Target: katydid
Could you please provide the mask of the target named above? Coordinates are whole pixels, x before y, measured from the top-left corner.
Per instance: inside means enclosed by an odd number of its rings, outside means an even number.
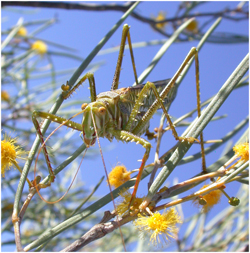
[[[198,53],[196,49],[192,48],[181,66],[172,79],[168,79],[152,83],[148,82],[144,85],[138,83],[129,30],[129,26],[124,24],[120,49],[114,77],[110,91],[104,92],[96,96],[96,91],[94,77],[93,73],[86,73],[74,87],[69,91],[68,86],[62,86],[63,94],[65,99],[87,79],[89,80],[91,99],[91,103],[82,105],[82,110],[83,118],[81,124],[75,122],[46,112],[34,111],[32,117],[34,125],[42,143],[44,142],[37,119],[38,117],[65,125],[70,128],[80,131],[83,136],[83,140],[87,147],[93,146],[99,137],[106,137],[110,142],[115,138],[122,141],[129,142],[134,142],[141,145],[145,150],[130,202],[129,206],[132,206],[136,194],[143,170],[148,159],[151,147],[151,143],[140,136],[149,130],[149,121],[155,113],[157,109],[162,109],[173,132],[174,137],[179,141],[186,141],[193,142],[198,140],[191,137],[187,138],[178,136],[172,123],[165,107],[171,103],[174,99],[176,94],[176,89],[175,84],[176,80],[183,70],[189,60],[195,57],[198,64]],[[137,85],[132,87],[122,88],[118,89],[119,77],[126,38],[128,39],[134,74]],[[45,143],[43,149],[49,169],[50,177],[50,183],[54,181],[55,176],[51,167]],[[200,114],[200,110],[198,106],[198,115]]]

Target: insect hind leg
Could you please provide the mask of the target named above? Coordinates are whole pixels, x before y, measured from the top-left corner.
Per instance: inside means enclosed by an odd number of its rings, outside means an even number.
[[[151,88],[153,91],[155,96],[165,115],[170,125],[170,127],[176,140],[182,141],[183,140],[187,140],[191,142],[194,142],[195,140],[199,141],[198,140],[192,137],[184,138],[186,137],[179,137],[172,122],[164,105],[163,100],[160,96],[154,84],[155,83],[147,82],[139,93],[138,98],[135,104],[134,108],[133,108],[126,126],[125,129],[126,131],[130,131],[133,123],[136,118],[137,113],[138,114],[140,106],[142,105],[142,102],[149,91]],[[153,115],[154,114],[152,110],[148,110],[148,114],[149,114],[148,118],[150,119]],[[136,127],[136,128],[140,127],[140,124],[142,124],[143,120],[141,120]],[[132,133],[134,133],[134,130],[132,130]],[[135,133],[138,134],[138,133],[139,132]]]
[[[135,80],[136,84],[138,84],[137,72],[136,71],[135,62],[132,47],[131,39],[129,29],[130,28],[126,23],[123,27],[122,37],[121,40],[119,52],[114,76],[111,88],[111,90],[115,90],[118,89],[119,80],[122,62],[124,51],[126,40],[127,37],[130,53],[133,69]]]
[[[191,144],[195,141],[199,142],[201,146],[202,162],[202,166],[204,173],[206,170],[205,155],[204,150],[204,146],[203,135],[201,132],[200,142],[198,139],[191,137],[179,137],[169,116],[162,102],[168,94],[173,86],[174,86],[177,79],[180,75],[186,66],[191,62],[194,56],[195,60],[196,83],[197,105],[198,117],[200,117],[201,113],[200,98],[199,71],[198,50],[193,46],[178,70],[163,90],[159,96],[158,92],[154,92],[157,99],[153,103],[149,109],[144,115],[132,132],[136,134],[140,133],[147,123],[151,118],[159,107],[160,105],[163,110],[166,116],[173,134],[176,140],[183,141],[189,141]],[[138,109],[142,100],[138,98],[136,103],[135,114]],[[141,95],[146,96],[146,91]]]
[[[130,131],[132,124],[135,119],[144,98],[147,94],[150,88],[152,89],[156,98],[155,102],[151,106],[147,112],[144,115],[137,125],[131,132],[137,135],[141,133],[147,123],[151,118],[159,107],[161,107],[168,121],[173,134],[176,140],[181,141],[187,141],[191,143],[198,141],[201,145],[202,163],[203,171],[206,172],[205,156],[204,151],[203,135],[201,133],[201,141],[193,137],[179,137],[172,122],[164,105],[163,100],[167,95],[170,90],[174,85],[176,80],[190,60],[195,56],[196,74],[196,82],[197,98],[197,102],[198,118],[201,114],[200,101],[199,76],[198,52],[196,48],[192,48],[184,61],[179,69],[171,80],[169,84],[163,90],[159,96],[159,94],[154,84],[149,82],[147,82],[139,94],[136,102],[134,108],[133,108],[126,126],[124,130]],[[146,207],[148,203],[145,206],[145,202],[142,206],[142,208]]]

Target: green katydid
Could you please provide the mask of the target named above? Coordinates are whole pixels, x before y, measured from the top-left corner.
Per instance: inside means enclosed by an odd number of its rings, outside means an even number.
[[[110,91],[104,92],[96,96],[96,91],[94,77],[92,73],[85,74],[75,86],[69,91],[67,85],[62,85],[63,95],[66,100],[87,78],[89,80],[91,100],[91,103],[82,105],[82,110],[83,118],[81,124],[75,122],[46,112],[34,111],[32,117],[36,130],[40,138],[48,167],[50,175],[50,180],[49,184],[54,181],[55,177],[50,162],[43,136],[41,132],[37,118],[48,119],[73,129],[81,132],[83,136],[83,140],[87,148],[95,144],[96,140],[100,137],[106,137],[111,141],[115,138],[122,141],[129,142],[134,142],[141,145],[145,150],[130,202],[129,206],[132,206],[136,194],[143,170],[148,159],[151,147],[151,143],[139,136],[148,131],[150,118],[155,114],[157,109],[161,108],[165,115],[172,130],[174,136],[176,140],[193,142],[198,140],[191,137],[187,138],[178,136],[165,107],[172,102],[176,93],[175,81],[181,73],[188,62],[194,57],[196,61],[196,75],[198,81],[198,53],[196,48],[192,48],[179,69],[171,80],[170,79],[154,82],[155,83],[148,82],[144,85],[138,84],[129,30],[129,26],[124,24],[120,49],[112,86]],[[119,78],[123,55],[126,39],[128,39],[129,46],[135,78],[137,85],[132,87],[118,89]],[[198,116],[200,116],[200,103],[199,92],[197,92]],[[203,141],[201,137],[201,145],[203,149]]]

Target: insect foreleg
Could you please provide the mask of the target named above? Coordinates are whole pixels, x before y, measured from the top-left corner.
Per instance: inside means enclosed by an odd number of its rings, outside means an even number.
[[[51,162],[50,162],[47,150],[46,145],[44,145],[43,150],[43,151],[45,158],[49,171],[50,176],[49,185],[52,182],[54,182],[55,177],[51,164]],[[32,115],[32,120],[35,127],[37,133],[40,139],[40,142],[43,143],[44,143],[44,140],[43,135],[41,131],[40,126],[37,120],[37,118],[36,111],[34,111]],[[36,180],[35,178],[34,180]]]
[[[149,156],[149,155],[151,148],[151,144],[147,141],[146,140],[131,133],[123,130],[119,130],[113,129],[109,131],[116,137],[116,139],[128,142],[136,142],[136,144],[141,144],[146,150],[143,156],[141,165],[139,169],[139,172],[137,176],[136,181],[132,195],[129,205],[129,207],[133,205],[133,201],[134,201],[139,184],[145,164]]]
[[[65,90],[65,85],[62,85],[63,94],[63,98],[66,99],[83,83],[87,78],[89,81],[89,85],[91,98],[91,102],[97,101],[96,100],[96,93],[95,82],[93,73],[86,73],[73,88],[69,91]]]
[[[37,133],[40,139],[40,141],[43,145],[44,141],[44,138],[39,124],[37,120],[38,117],[45,119],[48,119],[54,122],[56,122],[62,124],[79,131],[82,131],[82,125],[72,121],[65,119],[61,117],[56,116],[56,115],[45,112],[35,111],[33,111],[32,116],[32,120],[35,127]],[[49,170],[50,176],[50,182],[54,182],[55,177],[48,154],[47,149],[45,144],[43,147],[43,154],[44,152],[46,162]]]
[[[82,125],[73,121],[66,119],[50,113],[38,111],[33,111],[32,116],[33,124],[35,120],[37,122],[36,118],[41,117],[39,118],[47,119],[53,122],[54,122],[61,124],[65,124],[64,125],[71,128],[75,130],[82,131]]]

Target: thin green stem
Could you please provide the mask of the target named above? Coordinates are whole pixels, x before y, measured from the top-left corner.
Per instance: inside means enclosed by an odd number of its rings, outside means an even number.
[[[13,163],[20,173],[21,174],[22,174],[22,170],[21,169],[17,163],[16,161],[12,161]],[[26,179],[27,183],[28,183],[30,188],[33,186],[29,179],[27,177]]]

